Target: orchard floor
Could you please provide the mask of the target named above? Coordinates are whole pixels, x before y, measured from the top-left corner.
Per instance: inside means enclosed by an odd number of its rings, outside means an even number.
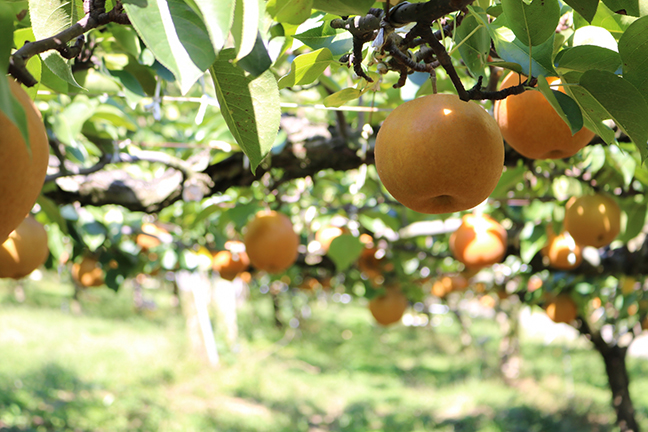
[[[514,385],[506,385],[500,377],[498,364],[499,328],[493,320],[474,319],[470,328],[475,342],[462,349],[458,324],[448,315],[435,318],[436,326],[379,328],[373,324],[366,308],[355,301],[347,304],[310,299],[311,316],[300,323],[298,329],[278,330],[273,325],[271,299],[256,292],[240,311],[240,342],[237,353],[227,350],[219,338],[220,366],[212,369],[192,353],[180,312],[173,305],[167,290],[147,290],[144,295],[158,306],[153,312],[134,313],[131,292],[127,286],[117,294],[102,288],[81,295],[81,313],[70,304],[71,287],[49,276],[45,282],[25,281],[23,302],[16,301],[13,283],[0,282],[0,431],[103,431],[107,432],[158,431],[278,432],[373,431],[586,432],[616,430],[602,361],[583,339],[555,338],[547,345],[547,337],[523,336],[521,376]],[[643,428],[648,431],[648,360],[630,358],[631,391]],[[306,295],[300,293],[291,303],[301,309],[309,300]],[[291,309],[284,301],[286,316]]]

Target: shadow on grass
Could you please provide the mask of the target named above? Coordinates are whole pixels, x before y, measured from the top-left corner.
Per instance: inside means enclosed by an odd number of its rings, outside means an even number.
[[[213,413],[202,418],[201,425],[207,428],[221,432],[287,432],[298,431],[363,432],[374,430],[395,432],[426,431],[453,432],[492,432],[496,431],[517,432],[611,432],[614,427],[593,422],[586,417],[569,408],[556,413],[546,413],[532,407],[521,405],[498,411],[492,411],[487,408],[483,412],[450,419],[440,419],[429,413],[403,411],[394,406],[391,411],[386,413],[384,406],[379,409],[371,404],[362,402],[351,404],[339,415],[332,420],[323,413],[305,416],[297,407],[274,406],[275,412],[279,411],[285,420],[281,422],[254,422],[249,419],[238,420],[223,413]]]
[[[542,432],[546,431],[559,432],[608,432],[613,430],[612,425],[605,425],[593,422],[588,417],[568,408],[556,413],[544,413],[536,408],[523,405],[494,412],[494,415],[478,414],[456,419],[448,419],[438,424],[439,428],[448,427],[453,431],[462,432],[477,431],[482,429],[512,432]]]
[[[274,410],[282,410],[290,419],[290,424],[276,429],[256,428],[233,429],[231,422],[227,428],[215,418],[208,422],[220,431],[264,431],[268,430],[293,431],[303,430],[349,432],[363,432],[371,430],[391,431],[395,432],[408,431],[477,432],[481,431],[532,432],[611,432],[614,427],[593,422],[585,416],[571,409],[566,409],[556,413],[546,413],[532,407],[521,405],[497,411],[486,407],[481,412],[450,419],[440,419],[431,413],[425,413],[416,411],[402,410],[397,406],[379,408],[367,402],[350,404],[341,414],[327,423],[325,414],[306,416],[294,408],[275,406]]]
[[[112,405],[115,400],[115,396],[93,383],[82,380],[70,370],[57,364],[52,363],[21,377],[0,375],[0,432],[86,432],[95,431],[98,426],[102,430],[113,430],[146,431],[157,430],[157,424],[164,412],[164,408],[154,400],[121,398],[119,408],[114,410]]]

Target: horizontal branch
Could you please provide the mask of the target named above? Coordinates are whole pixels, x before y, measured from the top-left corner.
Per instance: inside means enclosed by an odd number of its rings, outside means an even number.
[[[227,159],[208,166],[197,173],[193,171],[191,163],[183,161],[184,165],[179,164],[177,159],[160,152],[142,151],[133,155],[119,154],[119,158],[109,155],[93,167],[70,173],[51,174],[48,178],[54,189],[48,188],[47,196],[60,204],[78,202],[82,205],[98,206],[111,204],[120,205],[132,211],[155,213],[183,198],[184,185],[193,180],[204,186],[204,195],[208,196],[223,193],[231,187],[246,187],[258,180],[272,168],[282,169],[281,182],[314,175],[325,168],[344,171],[356,168],[365,163],[373,165],[373,152],[369,151],[363,160],[340,136],[331,136],[326,126],[311,126],[294,117],[283,117],[282,124],[289,137],[289,142],[279,154],[272,155],[253,175],[245,162],[243,153],[235,153]],[[138,162],[143,160],[163,163],[171,168],[161,176],[149,181],[133,178],[125,169],[116,169],[117,164]],[[101,170],[93,170],[102,163]],[[67,166],[68,171],[74,170]]]

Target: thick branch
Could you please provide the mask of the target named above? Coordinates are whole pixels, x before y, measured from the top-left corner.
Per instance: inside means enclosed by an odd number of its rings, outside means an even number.
[[[243,153],[237,153],[222,161],[210,166],[193,176],[205,176],[198,179],[204,184],[210,182],[204,195],[211,195],[225,192],[228,188],[249,186],[272,168],[280,169],[282,173],[279,182],[311,176],[324,169],[345,170],[355,169],[364,163],[373,164],[373,152],[369,152],[364,160],[340,137],[332,137],[326,128],[314,128],[301,123],[299,119],[288,117],[283,120],[284,129],[289,129],[290,142],[281,153],[272,156],[268,164],[258,168],[255,177],[245,163]],[[177,201],[182,199],[184,176],[176,168],[189,169],[189,167],[175,166],[168,160],[164,161],[159,156],[169,156],[158,152],[138,152],[134,157],[130,155],[120,155],[120,162],[135,162],[140,159],[164,163],[173,168],[164,173],[161,177],[150,181],[135,179],[124,170],[120,169],[103,170],[82,175],[56,174],[49,178],[57,186],[45,194],[60,204],[70,203],[77,201],[83,205],[99,205],[116,204],[133,211],[157,212]],[[113,160],[113,156],[107,155],[107,161]]]
[[[599,331],[593,331],[590,326],[587,320],[582,315],[577,318],[579,324],[577,328],[578,331],[589,340],[591,341],[594,346],[596,350],[603,354],[607,353],[611,348],[603,339]]]
[[[414,22],[431,24],[434,21],[453,12],[459,11],[472,4],[474,0],[435,0],[422,3],[402,3],[393,7],[390,13],[389,21],[393,26],[398,27]]]
[[[159,210],[182,198],[187,187],[193,188],[191,193],[199,199],[203,196],[211,193],[212,179],[204,173],[195,172],[191,163],[161,152],[149,151],[141,151],[136,154],[104,154],[94,166],[86,168],[66,167],[57,173],[48,175],[45,182],[55,182],[58,188],[47,195],[64,203],[78,201],[83,204],[99,206],[109,204],[118,204],[133,210],[150,212]],[[102,171],[110,164],[136,163],[143,161],[161,163],[171,168],[151,182],[134,178],[123,170],[114,170]]]
[[[103,154],[97,163],[91,167],[83,168],[65,166],[57,173],[46,176],[45,183],[50,182],[63,177],[82,176],[91,174],[101,170],[108,164],[127,163],[134,163],[142,161],[161,163],[181,172],[185,178],[193,175],[193,171],[189,163],[179,158],[161,152],[151,151],[140,151],[135,154],[122,153],[114,154]]]
[[[618,345],[606,343],[601,336],[600,332],[592,331],[587,322],[583,317],[579,317],[580,325],[578,331],[592,341],[594,348],[602,355],[604,362],[609,386],[612,393],[612,406],[617,416],[617,424],[622,432],[639,432],[640,429],[635,417],[635,411],[629,390],[629,379],[627,371],[626,361],[627,347],[622,347]]]

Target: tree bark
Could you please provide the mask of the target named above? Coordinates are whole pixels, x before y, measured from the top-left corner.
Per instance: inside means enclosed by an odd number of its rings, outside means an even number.
[[[312,125],[305,119],[287,116],[282,119],[282,129],[288,134],[288,141],[281,152],[269,156],[253,175],[249,167],[244,161],[245,157],[242,152],[235,153],[227,159],[208,166],[197,174],[203,179],[210,179],[211,185],[206,195],[213,195],[223,193],[231,187],[245,187],[260,179],[273,168],[281,170],[281,177],[274,179],[274,183],[282,183],[290,180],[314,175],[324,169],[344,171],[357,168],[362,165],[374,163],[373,150],[369,150],[364,158],[357,154],[357,150],[346,140],[339,136],[332,136],[325,125]],[[154,180],[135,179],[128,171],[121,169],[101,170],[87,174],[62,177],[52,176],[47,183],[48,190],[44,195],[60,205],[77,202],[83,205],[101,206],[111,204],[120,205],[132,211],[141,211],[149,213],[156,213],[176,202],[183,199],[184,177],[178,166],[172,166]],[[156,152],[147,152],[148,158]],[[169,155],[159,153],[160,157]]]
[[[612,404],[617,417],[617,424],[622,432],[639,432],[639,427],[635,417],[635,412],[629,391],[629,380],[626,365],[626,358],[627,348],[616,346],[609,347],[605,350],[600,350],[597,345],[597,349],[603,357],[608,378],[609,385],[612,392]]]
[[[615,411],[617,418],[616,422],[619,427],[621,432],[641,432],[635,417],[635,412],[629,391],[629,379],[627,371],[626,362],[627,347],[620,347],[615,344],[610,344],[605,341],[599,331],[592,330],[587,321],[582,316],[578,318],[580,324],[578,327],[579,332],[590,340],[596,350],[602,355],[604,362],[609,386],[612,393],[612,406]]]
[[[458,309],[456,305],[452,306],[448,305],[451,311],[457,319],[458,323],[460,327],[460,339],[462,346],[461,350],[462,352],[471,345],[473,339],[470,333],[469,328],[469,324],[466,323],[464,318],[462,314]]]
[[[500,321],[500,326],[502,333],[502,337],[499,348],[500,364],[500,371],[504,380],[508,385],[512,385],[519,377],[522,359],[520,353],[520,343],[519,332],[520,326],[519,322],[520,304],[514,304],[506,311],[500,312],[504,315]]]
[[[280,306],[278,294],[272,293],[271,294],[273,305],[274,319],[274,323],[276,328],[281,329],[285,326],[284,325],[280,317],[281,313],[280,312]]]
[[[209,315],[208,308],[208,303],[210,302],[209,293],[211,286],[208,276],[205,273],[182,270],[175,273],[175,280],[178,286],[180,294],[182,298],[181,303],[186,321],[186,326],[189,338],[194,351],[207,359],[212,366],[217,366],[219,362],[219,355],[216,347],[214,334]]]
[[[219,333],[223,334],[230,350],[236,350],[236,346],[238,342],[237,300],[237,290],[239,292],[243,283],[239,277],[230,282],[217,276],[212,276],[211,280],[212,294],[212,307],[215,313],[216,322],[216,328],[219,329]]]

